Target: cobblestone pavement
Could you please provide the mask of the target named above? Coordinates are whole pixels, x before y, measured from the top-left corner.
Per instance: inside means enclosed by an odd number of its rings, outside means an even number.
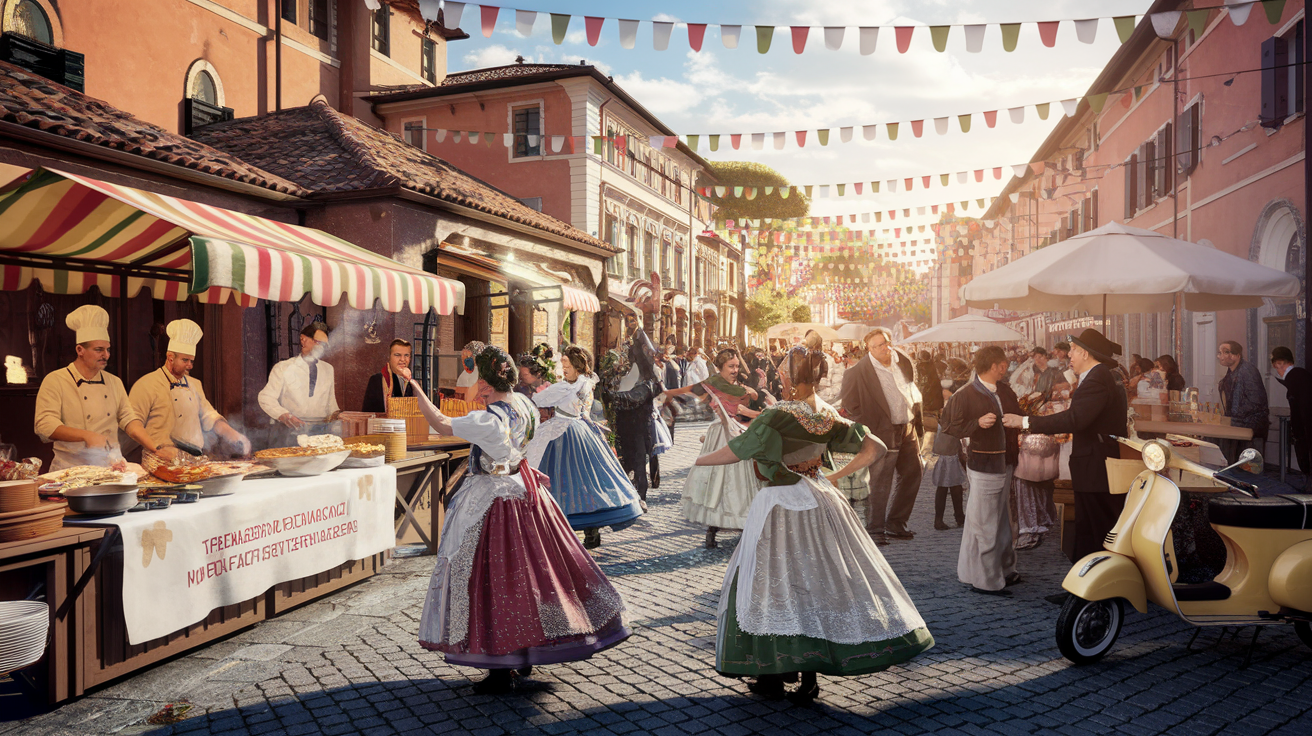
[[[0,723],[0,732],[30,734],[152,733],[224,734],[343,734],[501,733],[681,734],[943,733],[1312,734],[1312,655],[1288,628],[1263,633],[1249,669],[1239,670],[1247,637],[1219,642],[1216,630],[1205,631],[1192,652],[1185,647],[1193,630],[1158,608],[1146,616],[1132,611],[1113,653],[1097,665],[1076,669],[1060,656],[1053,641],[1057,606],[1045,601],[1069,568],[1053,540],[1019,557],[1025,581],[1010,600],[970,594],[954,577],[960,531],[932,529],[932,488],[923,489],[911,526],[919,537],[882,548],[935,635],[938,646],[910,663],[875,675],[846,679],[821,677],[822,699],[806,708],[749,696],[743,683],[713,673],[715,610],[724,569],[738,534],[724,533],[719,550],[701,550],[703,531],[679,516],[679,494],[687,468],[698,452],[703,425],[678,425],[675,449],[663,457],[663,485],[652,492],[650,513],[625,532],[607,534],[595,557],[626,598],[632,638],[586,662],[536,668],[537,689],[508,697],[476,696],[468,686],[483,673],[450,665],[416,644],[418,618],[433,558],[397,559],[383,575],[44,714],[21,722]],[[147,726],[148,716],[181,698],[195,706],[179,725]]]

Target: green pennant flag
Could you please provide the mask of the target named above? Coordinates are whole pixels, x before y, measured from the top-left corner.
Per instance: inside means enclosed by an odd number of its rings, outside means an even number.
[[[967,133],[970,131],[972,114],[964,114],[958,116],[960,126],[963,133]]]
[[[804,189],[806,196],[809,200],[812,196],[813,187],[810,185],[805,185]]]
[[[1123,45],[1129,39],[1135,28],[1135,16],[1131,15],[1129,16],[1121,16],[1113,18],[1115,27],[1120,41]]]
[[[791,187],[779,188],[779,194],[782,199],[787,199],[790,195],[792,191]]]
[[[1100,114],[1105,104],[1108,94],[1107,92],[1086,96],[1085,100],[1089,105],[1095,114]]]
[[[871,189],[872,193],[876,193],[876,194],[880,192],[880,181],[871,181]]]
[[[935,48],[938,52],[944,52],[946,48],[946,44],[951,26],[945,25],[941,26],[931,26],[930,29],[932,41]]]
[[[698,150],[699,139],[699,135],[686,135],[686,142],[689,148],[694,151]]]
[[[1048,117],[1050,107],[1050,103],[1042,103],[1036,105],[1036,110],[1040,119],[1045,121]]]
[[[720,135],[716,134],[717,135],[709,135],[709,147],[712,152],[718,151]]]
[[[967,210],[969,205],[969,201],[961,201],[960,203],[963,211]]]
[[[983,199],[978,199],[976,200],[977,206],[981,209],[985,207],[985,200]]]
[[[1210,10],[1192,10],[1186,11],[1186,17],[1189,27],[1193,32],[1196,40],[1201,38],[1206,29],[1209,14]]]
[[[551,17],[553,40],[556,45],[561,45],[566,37],[571,16],[567,14],[563,14],[551,13]]]
[[[949,186],[949,180],[950,174],[941,174],[940,177],[942,186]]]
[[[1002,35],[1004,52],[1012,52],[1016,49],[1021,24],[1017,23],[1008,23],[999,25]]]
[[[594,148],[594,155],[603,155],[604,137],[600,136],[593,136]]]
[[[827,129],[821,129],[817,131],[817,138],[822,146],[827,146],[829,141],[829,135],[830,131]]]
[[[1266,13],[1269,22],[1274,25],[1280,22],[1285,4],[1285,0],[1263,0],[1262,4]]]
[[[837,196],[841,197],[844,196],[845,188],[845,184],[840,183],[836,185],[837,189]]]
[[[897,139],[899,123],[887,123],[886,126],[887,132],[890,140],[895,140]]]
[[[768,52],[771,45],[772,37],[775,30],[775,26],[756,26],[758,53],[765,54]]]
[[[734,186],[733,189],[733,194],[735,198],[741,198],[743,195],[744,187],[740,186]]]

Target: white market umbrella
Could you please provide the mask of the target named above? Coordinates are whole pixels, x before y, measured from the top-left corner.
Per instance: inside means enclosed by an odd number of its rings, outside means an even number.
[[[874,328],[868,325],[859,323],[848,323],[837,328],[838,339],[846,341],[859,341]]]
[[[1263,298],[1285,300],[1299,296],[1300,281],[1294,276],[1212,248],[1114,222],[1041,249],[973,280],[960,292],[969,307],[1033,311],[1085,311],[1096,315],[1168,312],[1174,309],[1176,294],[1183,295],[1185,309],[1197,312],[1255,308],[1263,305]]]
[[[1029,339],[1021,333],[984,316],[971,314],[967,314],[910,335],[898,343],[900,344],[931,343],[1028,343]]]
[[[807,332],[813,330],[819,334],[822,339],[828,341],[841,340],[837,331],[823,323],[786,323],[769,327],[766,334],[767,339],[785,339],[790,340],[794,337],[803,338]]]

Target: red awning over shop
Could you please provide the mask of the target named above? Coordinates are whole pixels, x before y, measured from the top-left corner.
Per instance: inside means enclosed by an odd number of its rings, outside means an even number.
[[[562,286],[563,306],[565,310],[595,313],[600,311],[600,303],[595,295],[577,287]]]
[[[386,311],[424,314],[431,308],[444,315],[464,309],[464,285],[389,259],[324,232],[51,169],[29,170],[0,189],[0,286],[7,290],[24,289],[35,279],[52,293],[79,294],[96,285],[105,295],[133,297],[146,287],[156,299],[184,300],[191,296],[208,303],[224,303],[230,296],[246,307],[261,299],[296,302],[308,293],[317,306],[336,306],[344,294],[351,307],[370,310],[377,299]]]

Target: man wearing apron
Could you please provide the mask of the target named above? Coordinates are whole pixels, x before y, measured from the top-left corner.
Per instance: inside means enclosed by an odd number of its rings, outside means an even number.
[[[168,447],[163,450],[151,439],[130,403],[121,380],[104,370],[110,356],[109,315],[103,308],[85,304],[68,315],[66,325],[76,333],[76,359],[72,363],[45,376],[37,395],[34,419],[34,431],[43,442],[54,442],[54,457],[50,470],[55,471],[81,465],[109,466],[123,459],[117,443],[118,430],[123,429],[134,441],[166,458],[175,456],[176,450]]]
[[[298,434],[336,434],[339,426],[333,427],[340,412],[335,395],[335,377],[333,367],[321,359],[327,350],[329,328],[321,322],[314,322],[301,329],[300,340],[303,354],[277,363],[271,371],[268,382],[258,395],[259,405],[277,426],[272,427],[271,442],[283,442],[287,446],[295,446]]]
[[[189,376],[203,331],[199,325],[187,318],[169,322],[166,332],[170,340],[164,366],[144,376],[135,383],[129,395],[130,404],[143,421],[147,433],[155,444],[165,446],[181,442],[195,449],[205,449],[205,432],[213,432],[231,445],[242,455],[250,453],[250,442],[246,437],[232,428],[206,398],[201,381]]]

